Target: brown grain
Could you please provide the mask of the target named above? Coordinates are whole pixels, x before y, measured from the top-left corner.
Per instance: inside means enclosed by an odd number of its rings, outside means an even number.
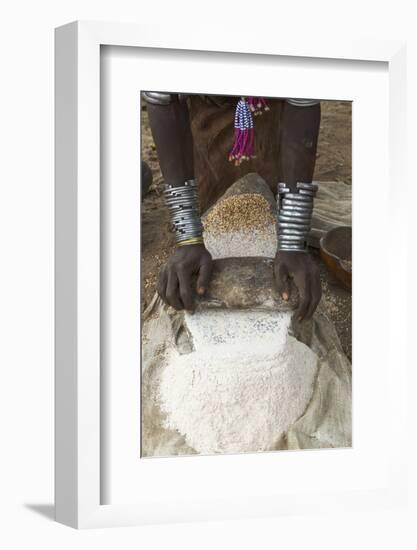
[[[217,204],[208,214],[204,222],[204,230],[213,233],[218,233],[247,230],[260,230],[265,229],[275,223],[274,217],[271,211],[271,207],[265,198],[258,194],[243,193],[226,198]]]

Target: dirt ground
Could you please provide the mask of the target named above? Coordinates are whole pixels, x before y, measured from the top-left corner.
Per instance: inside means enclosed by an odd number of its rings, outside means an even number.
[[[158,272],[174,248],[174,237],[168,230],[169,221],[161,190],[162,179],[155,147],[150,130],[146,110],[142,109],[142,159],[147,162],[153,172],[153,183],[142,204],[142,311],[153,297]],[[325,181],[341,181],[348,185],[352,183],[351,170],[351,102],[321,102],[322,115],[314,179]],[[332,275],[323,264],[318,251],[312,250],[312,255],[320,269],[323,292],[322,303],[329,317],[334,323],[346,354],[351,361],[351,293],[340,287]]]

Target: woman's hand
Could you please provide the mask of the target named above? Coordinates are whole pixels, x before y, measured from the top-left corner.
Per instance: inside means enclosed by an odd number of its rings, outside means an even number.
[[[299,292],[299,304],[295,316],[300,321],[311,318],[321,298],[322,292],[319,271],[308,253],[292,251],[278,251],[275,258],[274,267],[274,275],[278,290],[281,296],[285,300],[289,300],[291,289],[291,281],[293,281]]]
[[[178,246],[168,260],[166,264],[161,270],[157,286],[158,293],[165,302],[177,310],[185,309],[191,312],[194,308],[194,303],[195,289],[192,288],[192,279],[193,275],[197,275],[196,291],[200,296],[204,295],[208,287],[210,281],[212,270],[212,257],[203,244]]]

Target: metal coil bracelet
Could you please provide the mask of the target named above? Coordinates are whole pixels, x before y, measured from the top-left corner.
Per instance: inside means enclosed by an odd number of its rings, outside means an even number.
[[[165,185],[164,189],[165,201],[169,210],[170,218],[175,230],[177,245],[182,246],[188,244],[203,244],[202,234],[203,230],[199,212],[198,191],[198,186],[195,180],[184,181],[184,185],[180,186]]]
[[[314,198],[318,189],[318,183],[306,183],[298,182],[296,185],[296,192],[292,192],[289,186],[285,183],[279,183],[277,197],[278,223],[278,250],[289,251],[305,252],[307,247],[306,239],[311,229]]]

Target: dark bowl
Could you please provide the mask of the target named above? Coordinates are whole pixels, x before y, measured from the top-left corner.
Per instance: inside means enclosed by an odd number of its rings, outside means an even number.
[[[352,228],[349,226],[342,226],[330,230],[320,241],[320,254],[326,266],[344,288],[351,290],[352,286]]]

